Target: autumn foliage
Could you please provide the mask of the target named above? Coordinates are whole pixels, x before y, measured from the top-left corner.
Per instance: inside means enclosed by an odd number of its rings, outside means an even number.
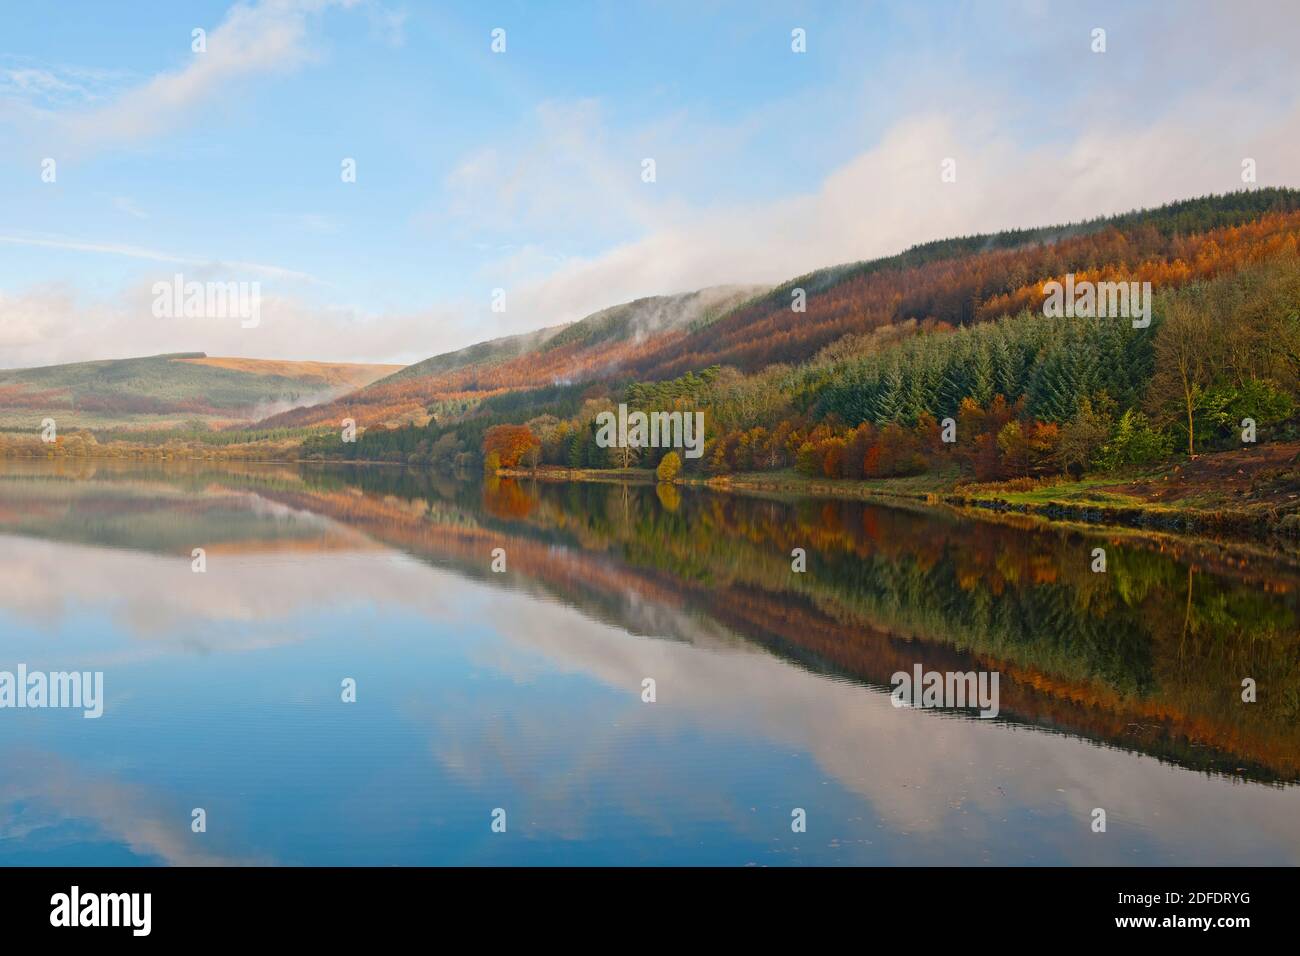
[[[671,483],[675,480],[681,469],[681,459],[675,451],[670,451],[660,462],[656,470],[658,481]]]
[[[539,440],[527,426],[509,425],[499,425],[491,428],[486,432],[483,442],[483,450],[485,457],[495,454],[501,467],[516,467],[531,449],[540,445]]]
[[[396,429],[370,428],[355,446],[325,434],[307,453],[458,467],[474,457],[509,468],[520,464],[588,469],[658,467],[666,448],[605,448],[597,440],[594,417],[615,407],[703,414],[706,424],[702,455],[680,461],[686,475],[793,469],[809,477],[868,481],[937,472],[985,482],[1138,470],[1185,455],[1295,438],[1300,426],[1300,190],[1251,190],[1068,227],[943,240],[885,259],[822,270],[735,304],[712,318],[631,336],[583,321],[521,349],[490,342],[490,358],[430,360],[349,399],[373,404],[375,414],[411,415],[413,424]],[[1127,315],[1056,315],[1043,310],[1044,282],[1072,274],[1077,282],[1150,282],[1148,322],[1133,324]]]
[[[1168,289],[1222,275],[1263,259],[1297,253],[1300,234],[1300,194],[1274,190],[1255,191],[1192,201],[1087,224],[1010,232],[929,243],[893,257],[827,269],[793,280],[700,326],[644,335],[613,337],[581,334],[582,324],[518,354],[432,371],[426,375],[390,377],[334,403],[295,410],[268,420],[267,425],[301,425],[353,417],[360,423],[428,420],[428,408],[438,403],[474,401],[496,395],[544,388],[556,382],[597,382],[612,375],[650,382],[669,379],[718,364],[753,373],[775,363],[802,363],[833,342],[911,321],[932,332],[962,327],[1041,306],[1043,283],[1073,272],[1079,281],[1130,280],[1151,282],[1156,289]],[[806,292],[806,310],[792,311],[792,292],[798,287]]]

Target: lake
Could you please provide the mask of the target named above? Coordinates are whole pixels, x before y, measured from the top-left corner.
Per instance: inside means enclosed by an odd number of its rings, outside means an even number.
[[[945,510],[846,501],[732,496],[692,487],[455,479],[397,468],[0,461],[0,671],[102,673],[102,717],[53,706],[0,708],[0,865],[224,864],[1300,864],[1300,572],[1292,565],[1106,533],[1043,527],[1025,519],[976,520]],[[895,706],[893,674],[921,672],[998,674],[998,715],[983,718],[973,706]]]

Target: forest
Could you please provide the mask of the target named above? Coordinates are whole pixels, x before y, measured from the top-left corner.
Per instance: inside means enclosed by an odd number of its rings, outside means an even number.
[[[429,378],[393,377],[425,391],[427,419],[418,423],[364,422],[362,438],[349,446],[325,431],[305,440],[304,457],[375,460],[478,469],[489,454],[492,467],[656,468],[665,449],[600,448],[595,439],[595,416],[622,403],[644,411],[704,411],[707,441],[703,458],[684,463],[687,478],[787,469],[822,478],[873,479],[941,471],[983,481],[1120,471],[1198,457],[1203,453],[1300,438],[1300,192],[1255,189],[1082,224],[935,242],[893,257],[802,276],[702,321],[654,336],[622,338],[612,333],[555,335],[536,352],[483,365],[460,366]],[[1048,317],[1043,310],[1044,286],[1072,275],[1076,281],[1148,281],[1154,291],[1152,322],[1145,329],[1119,318]],[[804,290],[805,310],[792,308],[793,290]]]

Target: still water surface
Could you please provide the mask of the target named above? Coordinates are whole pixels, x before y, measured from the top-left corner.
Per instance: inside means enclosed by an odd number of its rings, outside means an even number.
[[[402,470],[0,462],[0,669],[103,671],[104,717],[87,721],[79,711],[0,709],[0,864],[813,864],[1300,863],[1300,573],[1285,565],[1213,561],[1117,538],[976,521],[941,512],[843,502],[741,498],[693,489],[457,481]],[[920,663],[926,670],[999,672],[1001,715],[894,708],[889,677]],[[1107,548],[1108,572],[1090,572],[1091,548]],[[1241,703],[1242,678],[1257,681],[1259,702]],[[808,571],[792,573],[790,552],[805,548]],[[207,832],[191,832],[192,809],[206,810]],[[1092,832],[1093,808],[1106,809],[1106,833]],[[806,811],[807,832],[791,832],[793,809]],[[506,572],[491,572],[493,548],[505,549]],[[341,701],[344,678],[356,680],[356,703]],[[192,549],[205,549],[206,573],[192,571]],[[506,833],[491,830],[494,809],[505,810]],[[644,679],[655,680],[656,702],[642,702]]]

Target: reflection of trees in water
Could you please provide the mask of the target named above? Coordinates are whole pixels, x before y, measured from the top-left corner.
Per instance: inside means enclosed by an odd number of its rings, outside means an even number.
[[[885,508],[861,502],[747,498],[672,487],[519,481],[462,482],[403,468],[199,468],[135,472],[130,486],[156,504],[163,484],[185,491],[172,505],[188,513],[204,498],[213,507],[235,489],[322,514],[391,545],[478,573],[491,546],[510,548],[512,570],[604,620],[627,614],[627,595],[707,615],[792,660],[882,686],[892,672],[919,661],[937,669],[1000,669],[1004,714],[1196,766],[1266,778],[1300,779],[1300,657],[1295,574],[1230,576],[1197,568],[1160,551],[1054,529],[1025,529],[962,519],[944,512]],[[78,487],[121,490],[128,485],[121,475],[102,471]],[[1091,573],[1090,551],[1100,540],[1108,550],[1108,572]],[[1259,684],[1259,704],[1240,702],[1241,679],[1249,676]],[[807,573],[791,572],[792,548],[807,549]]]
[[[519,483],[513,479],[501,479],[494,475],[485,477],[483,485],[482,500],[483,506],[487,513],[497,518],[518,519],[527,517],[531,511],[536,499],[529,495]]]
[[[653,488],[539,484],[529,526],[563,533],[589,550],[616,550],[633,565],[671,571],[680,581],[709,588],[708,611],[729,607],[730,621],[744,633],[773,636],[794,653],[820,642],[816,655],[867,680],[888,680],[860,645],[866,628],[877,645],[887,633],[925,641],[931,655],[939,645],[1008,670],[1024,692],[1022,703],[1030,718],[1132,743],[1146,741],[1196,765],[1266,765],[1285,778],[1300,776],[1300,748],[1295,702],[1300,696],[1300,639],[1294,582],[1274,581],[1268,590],[1258,582],[1212,574],[1148,548],[1107,541],[1108,572],[1091,572],[1092,537],[1051,529],[1027,530],[857,502],[779,501],[688,492],[669,510]],[[1241,677],[1252,676],[1262,689],[1259,704],[1240,701]],[[793,546],[808,549],[808,573],[791,573],[789,554]],[[624,518],[629,494],[634,502],[632,520]],[[744,602],[729,603],[729,593],[744,593]],[[738,614],[741,603],[757,613]]]
[[[681,495],[676,485],[665,482],[659,482],[656,486],[656,497],[667,512],[676,512],[681,507]]]

